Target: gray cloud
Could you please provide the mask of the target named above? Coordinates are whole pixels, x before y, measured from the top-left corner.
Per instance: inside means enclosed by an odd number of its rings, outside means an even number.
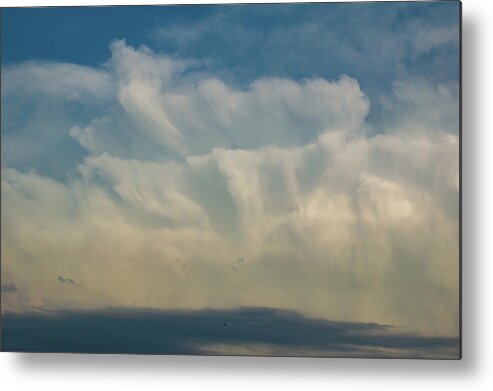
[[[2,350],[7,351],[156,354],[218,354],[279,355],[294,356],[301,355],[322,356],[418,358],[422,357],[457,359],[460,354],[458,338],[436,336],[430,337],[413,334],[388,326],[370,323],[338,322],[305,317],[295,312],[265,308],[243,308],[230,310],[166,311],[130,309],[121,308],[98,311],[66,311],[46,314],[40,313],[4,314],[2,321]],[[71,330],[68,334],[61,330]]]
[[[6,292],[4,293],[11,292],[17,292],[18,290],[17,286],[16,285],[12,283],[7,283],[9,284],[2,284],[1,287],[1,292]]]

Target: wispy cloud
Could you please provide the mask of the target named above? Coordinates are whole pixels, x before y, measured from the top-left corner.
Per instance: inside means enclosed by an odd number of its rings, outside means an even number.
[[[194,18],[165,23],[154,32],[155,47],[195,57],[206,58],[212,67],[221,71],[239,83],[249,82],[257,77],[259,73],[265,76],[304,77],[321,77],[332,79],[344,72],[360,80],[372,99],[381,92],[390,89],[392,80],[406,76],[420,77],[424,76],[439,80],[450,79],[457,80],[458,52],[458,4],[451,2],[393,4],[375,2],[359,4],[305,4],[238,6],[218,6]],[[446,64],[441,60],[445,52],[449,60]]]

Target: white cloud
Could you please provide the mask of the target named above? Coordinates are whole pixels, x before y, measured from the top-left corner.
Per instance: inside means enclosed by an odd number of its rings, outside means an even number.
[[[34,168],[43,173],[48,173],[53,176],[62,177],[73,168],[75,159],[83,157],[84,150],[68,135],[67,129],[105,109],[107,105],[114,101],[115,90],[111,75],[103,69],[96,69],[72,64],[47,62],[27,62],[21,64],[2,67],[2,161],[4,165],[26,168]]]
[[[118,105],[115,109],[118,119],[113,112],[107,117],[95,119],[89,126],[83,128],[73,127],[71,134],[92,153],[108,152],[120,156],[140,157],[138,149],[143,147],[147,152],[146,158],[159,158],[165,154],[175,158],[206,153],[217,147],[252,149],[268,145],[284,146],[305,144],[316,139],[323,132],[342,129],[349,133],[359,129],[369,109],[369,104],[355,80],[345,76],[334,82],[316,79],[299,83],[282,79],[263,79],[255,81],[247,90],[239,90],[228,87],[220,79],[206,78],[197,82],[186,76],[180,76],[186,66],[185,62],[176,64],[169,59],[153,55],[148,49],[133,50],[121,42],[113,44],[112,71],[117,79]],[[119,123],[121,115],[125,118],[124,124]]]
[[[459,131],[459,88],[456,82],[432,84],[425,80],[421,79],[414,79],[410,80],[401,80],[393,83],[393,95],[383,100],[383,107],[389,113],[390,131],[394,133],[399,130],[407,134],[412,133],[423,133],[425,137],[429,137],[433,134],[438,133],[439,138],[443,132],[457,134]]]
[[[184,71],[186,64],[117,42],[102,80],[111,80],[116,96],[106,111],[93,117],[89,124],[76,124],[67,130],[90,154],[78,164],[78,174],[64,182],[6,167],[2,172],[2,273],[20,289],[15,299],[9,296],[8,308],[25,309],[34,303],[50,308],[132,305],[172,308],[231,307],[245,305],[276,306],[334,319],[388,323],[439,334],[456,334],[458,329],[458,138],[451,107],[456,98],[454,87],[397,84],[392,102],[399,118],[389,122],[385,132],[371,137],[364,134],[369,103],[354,79],[344,76],[333,82],[317,79],[298,82],[280,79],[260,79],[243,91],[210,77],[197,82]],[[80,289],[55,283],[58,274],[76,280]],[[404,102],[410,102],[427,115],[414,118]],[[238,256],[246,260],[237,265]]]
[[[29,96],[38,95],[57,97],[66,101],[75,101],[84,100],[86,104],[92,99],[109,99],[114,93],[112,82],[107,72],[100,70],[74,64],[66,63],[40,62],[31,61],[23,63],[19,65],[7,66],[2,71],[2,96],[26,94]]]
[[[416,50],[419,52],[428,52],[437,47],[448,44],[454,44],[458,41],[459,37],[459,29],[457,25],[453,25],[451,26],[439,27],[419,26],[416,33],[415,41],[414,41]]]

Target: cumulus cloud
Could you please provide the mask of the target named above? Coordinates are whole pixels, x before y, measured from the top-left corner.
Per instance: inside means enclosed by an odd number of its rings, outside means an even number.
[[[184,308],[263,306],[291,309],[307,315],[348,321],[388,323],[431,334],[456,335],[458,331],[458,121],[454,113],[458,89],[452,85],[435,85],[425,80],[396,82],[387,104],[388,117],[380,131],[371,133],[365,119],[371,106],[356,80],[346,75],[331,81],[318,78],[298,81],[275,78],[258,79],[245,88],[234,87],[213,76],[195,77],[187,62],[156,54],[146,48],[134,49],[121,41],[112,44],[112,57],[103,70],[78,69],[105,84],[99,89],[62,81],[82,95],[90,90],[106,103],[84,122],[76,115],[63,134],[84,149],[84,156],[76,159],[77,171],[64,180],[12,165],[2,169],[2,269],[23,288],[24,296],[8,303],[11,310],[26,310],[36,305],[46,309],[95,308],[118,305],[131,307]],[[60,295],[61,284],[51,283],[59,274],[76,276],[83,289]],[[230,268],[239,257],[249,260],[236,266],[236,274]]]
[[[270,145],[281,146],[302,145],[314,140],[325,131],[341,129],[350,132],[358,131],[370,105],[354,79],[344,76],[333,83],[319,78],[299,83],[289,80],[272,78],[256,80],[245,90],[233,89],[217,78],[207,78],[194,83],[176,75],[185,65],[177,64],[166,58],[155,56],[146,48],[135,50],[118,41],[113,46],[113,55],[111,63],[117,76],[118,108],[128,124],[121,126],[121,118],[112,113],[105,117],[97,118],[84,128],[73,127],[70,134],[93,154],[110,153],[114,156],[159,159],[165,157],[176,158],[207,153],[218,147],[252,149]]]

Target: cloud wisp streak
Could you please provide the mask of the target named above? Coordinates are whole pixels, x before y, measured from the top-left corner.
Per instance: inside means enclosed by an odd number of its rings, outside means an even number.
[[[370,323],[339,322],[305,317],[295,312],[268,308],[242,308],[230,310],[218,310],[206,309],[200,310],[164,311],[140,309],[114,308],[97,311],[64,311],[43,313],[33,312],[20,314],[5,313],[2,320],[2,350],[6,351],[159,354],[205,354],[289,356],[328,356],[398,358],[436,358],[447,359],[456,358],[458,353],[458,338],[437,336],[431,337],[408,333],[393,327]]]

